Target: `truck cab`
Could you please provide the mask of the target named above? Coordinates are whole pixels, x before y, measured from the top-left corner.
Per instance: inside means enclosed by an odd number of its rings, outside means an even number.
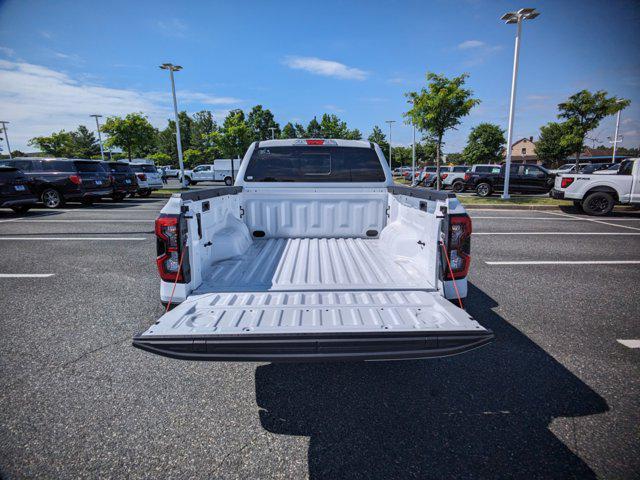
[[[157,265],[160,277],[160,298],[167,306],[166,314],[134,339],[134,347],[179,359],[251,361],[376,360],[437,357],[460,353],[490,342],[493,334],[464,312],[470,257],[471,220],[453,193],[395,185],[384,155],[377,144],[357,140],[294,139],[256,142],[250,146],[242,162],[234,185],[172,195],[156,221]]]

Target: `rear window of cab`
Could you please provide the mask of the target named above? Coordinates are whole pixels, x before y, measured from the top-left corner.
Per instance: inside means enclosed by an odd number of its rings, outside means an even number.
[[[259,148],[254,151],[248,163],[244,178],[245,182],[307,182],[311,183],[326,182],[383,182],[387,179],[376,152],[371,148],[328,146],[315,147],[305,146],[277,146]]]

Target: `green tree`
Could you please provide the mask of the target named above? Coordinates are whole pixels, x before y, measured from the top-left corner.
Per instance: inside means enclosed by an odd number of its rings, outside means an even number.
[[[219,146],[223,156],[229,158],[242,157],[245,152],[252,141],[252,133],[247,124],[242,110],[237,109],[229,112],[223,124]]]
[[[73,157],[74,145],[73,133],[62,130],[58,132],[54,132],[48,136],[35,137],[29,140],[28,144],[37,148],[46,154],[58,157]]]
[[[193,114],[191,128],[192,132],[191,141],[189,147],[203,151],[208,147],[210,147],[207,140],[209,135],[214,132],[218,131],[218,126],[211,112],[207,110],[203,110]]]
[[[297,136],[296,130],[294,126],[290,121],[289,123],[288,123],[284,126],[280,136],[280,138],[285,139],[289,139],[296,138]]]
[[[307,133],[307,131],[303,125],[297,122],[294,126],[297,138],[308,138],[312,136]],[[316,123],[317,125],[317,120]]]
[[[273,138],[271,128],[275,128],[274,132],[275,138],[280,137],[280,125],[276,122],[272,113],[269,109],[263,109],[262,105],[255,105],[249,113],[247,119],[247,124],[251,132],[252,141],[260,141]]]
[[[536,155],[542,160],[546,162],[550,165],[556,167],[572,152],[575,145],[572,145],[567,141],[571,132],[571,127],[567,122],[559,123],[550,121],[547,125],[540,128],[540,135],[535,145]]]
[[[473,91],[463,88],[468,75],[464,74],[450,79],[444,76],[433,73],[427,73],[426,77],[428,82],[427,89],[423,88],[418,92],[410,92],[406,94],[412,107],[405,115],[411,124],[415,124],[419,130],[432,135],[436,141],[437,148],[436,155],[436,161],[437,189],[441,188],[440,173],[440,159],[442,148],[442,141],[446,131],[454,128],[460,124],[460,119],[468,114],[472,108],[481,101],[472,97]]]
[[[504,131],[497,125],[489,123],[482,123],[471,129],[468,139],[467,144],[463,151],[463,155],[466,162],[470,164],[483,163],[498,163],[501,159],[501,153],[506,141],[504,135]]]
[[[172,157],[169,155],[165,153],[158,152],[158,153],[151,154],[146,157],[152,160],[153,160],[156,165],[162,166],[167,165],[171,165],[172,163]]]
[[[309,123],[305,131],[305,136],[309,138],[322,138],[322,131],[320,125],[315,116]]]
[[[93,132],[89,131],[87,127],[81,124],[76,131],[71,132],[73,147],[73,156],[80,158],[89,158],[100,155],[100,147]]]
[[[370,142],[377,143],[385,154],[386,155],[389,149],[389,145],[387,141],[386,136],[378,125],[374,125],[372,132],[369,136],[368,139]]]
[[[592,93],[587,90],[583,90],[571,96],[566,102],[558,104],[560,112],[557,117],[567,120],[567,127],[569,130],[563,138],[563,145],[570,147],[576,154],[576,169],[580,160],[580,155],[584,146],[584,140],[589,131],[595,129],[606,116],[612,115],[625,108],[630,104],[630,100],[620,99],[614,96],[607,97],[607,91],[599,91]]]
[[[195,149],[187,149],[183,154],[184,164],[185,168],[193,168],[200,164],[205,163],[205,158],[204,153],[200,151]]]
[[[156,141],[156,130],[149,122],[146,116],[141,113],[130,113],[125,118],[117,117],[109,117],[100,130],[109,135],[109,137],[105,142],[106,147],[115,147],[120,148],[125,151],[129,160],[136,156],[145,156],[153,151]]]

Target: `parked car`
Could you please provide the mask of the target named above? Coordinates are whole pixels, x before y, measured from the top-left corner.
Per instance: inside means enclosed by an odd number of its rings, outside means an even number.
[[[548,170],[550,173],[558,175],[566,173],[574,173],[575,171],[575,162],[571,163],[568,163],[564,164],[558,168],[556,169],[552,169]],[[579,163],[579,169],[581,170],[585,167],[591,164],[589,163]]]
[[[607,168],[593,172],[594,174],[603,175],[614,175],[618,173],[620,167],[620,163],[612,163],[614,164],[610,164]]]
[[[4,165],[0,167],[0,208],[10,208],[15,212],[20,214],[25,213],[38,202],[38,198],[31,190],[28,177],[17,168]]]
[[[612,165],[609,163],[592,163],[587,165],[580,170],[580,173],[589,174],[595,173],[597,171],[603,170],[607,168]]]
[[[555,175],[552,174],[543,167],[533,164],[512,164],[510,169],[509,192],[524,193],[526,194],[545,193],[549,192],[553,186]],[[471,171],[465,174],[465,189],[474,190],[479,196],[484,197],[488,196],[495,192],[502,192],[504,187],[504,180],[506,165],[502,164],[498,169],[494,166],[489,173],[480,173]]]
[[[151,163],[130,163],[129,165],[136,175],[138,182],[138,188],[136,193],[141,197],[149,197],[154,190],[158,190],[163,188],[163,184],[161,176],[157,171],[155,166]]]
[[[550,194],[553,198],[573,200],[574,205],[581,207],[587,214],[599,216],[610,214],[616,204],[623,204],[640,205],[640,158],[623,160],[616,175],[588,175],[583,173],[562,175],[556,178],[554,187]]]
[[[187,185],[188,184],[196,185],[199,182],[207,181],[211,182],[216,181],[224,181],[225,185],[232,186],[232,178],[235,178],[240,167],[241,161],[240,159],[233,159],[233,172],[232,169],[231,159],[216,159],[213,164],[206,164],[200,165],[192,170],[184,170]],[[178,179],[180,180],[182,176],[178,175]]]
[[[488,343],[494,335],[448,299],[466,296],[470,254],[471,220],[452,193],[396,185],[380,147],[367,141],[310,139],[254,141],[245,155],[235,185],[172,195],[155,223],[161,301],[182,303],[159,318],[149,329],[133,338],[134,346],[159,355],[192,360],[259,361],[326,361],[411,359],[455,355]]]
[[[138,183],[136,175],[127,162],[104,162],[103,166],[112,178],[112,191],[111,198],[115,201],[122,201],[126,196],[135,194],[138,188]]]
[[[457,193],[464,191],[464,177],[466,172],[469,171],[470,167],[465,165],[455,165],[450,167],[449,171],[441,174],[442,182],[442,187],[445,189],[449,188],[453,191]]]
[[[7,165],[21,170],[30,180],[32,190],[47,208],[58,208],[63,206],[65,202],[79,201],[85,204],[90,204],[102,197],[109,197],[112,193],[111,181],[110,176],[102,166],[102,162],[84,159],[70,159],[27,157],[21,157],[12,159],[0,161],[0,165]]]

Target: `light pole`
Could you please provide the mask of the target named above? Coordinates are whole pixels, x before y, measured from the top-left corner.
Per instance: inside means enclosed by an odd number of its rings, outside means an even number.
[[[182,67],[178,65],[174,65],[170,63],[165,63],[160,66],[160,69],[169,70],[170,74],[172,92],[176,127],[176,137],[177,147],[182,188],[187,188],[185,181],[183,157],[182,151],[180,129],[178,112],[176,96],[175,92],[174,71],[178,71],[182,70]]]
[[[616,118],[616,123],[615,132],[613,140],[609,140],[613,145],[612,159],[612,163],[615,163],[615,158],[617,150],[617,144],[622,141],[622,139],[619,135],[619,127],[621,110],[618,110]],[[621,103],[620,101],[617,103]]]
[[[392,128],[392,124],[396,122],[395,120],[388,120],[384,122],[389,124],[389,164],[390,170],[392,167],[392,147],[391,142]]]
[[[504,189],[501,198],[506,200],[510,198],[509,193],[509,185],[512,145],[514,116],[516,92],[516,86],[518,69],[520,42],[522,21],[536,18],[540,14],[533,8],[524,8],[514,12],[509,12],[500,17],[507,24],[517,24],[517,31],[515,41],[515,48],[510,101],[507,146],[507,153],[505,170]]]
[[[276,128],[274,127],[269,127],[270,131],[271,129],[272,136],[272,140],[275,139],[275,132]]]
[[[412,170],[411,183],[412,185],[415,180],[415,176],[416,156],[416,131],[415,122],[413,125],[413,133],[412,154]]]
[[[9,159],[12,159],[12,156],[9,142],[6,125],[7,124],[11,122],[4,121],[0,121],[0,124],[2,124],[3,130],[4,135],[7,146],[9,157]]]
[[[98,114],[97,114],[93,114],[89,117],[94,117],[96,122],[97,133],[98,133],[100,149],[102,161],[104,161],[105,160],[103,146],[101,136],[99,122],[99,118],[103,116]]]

